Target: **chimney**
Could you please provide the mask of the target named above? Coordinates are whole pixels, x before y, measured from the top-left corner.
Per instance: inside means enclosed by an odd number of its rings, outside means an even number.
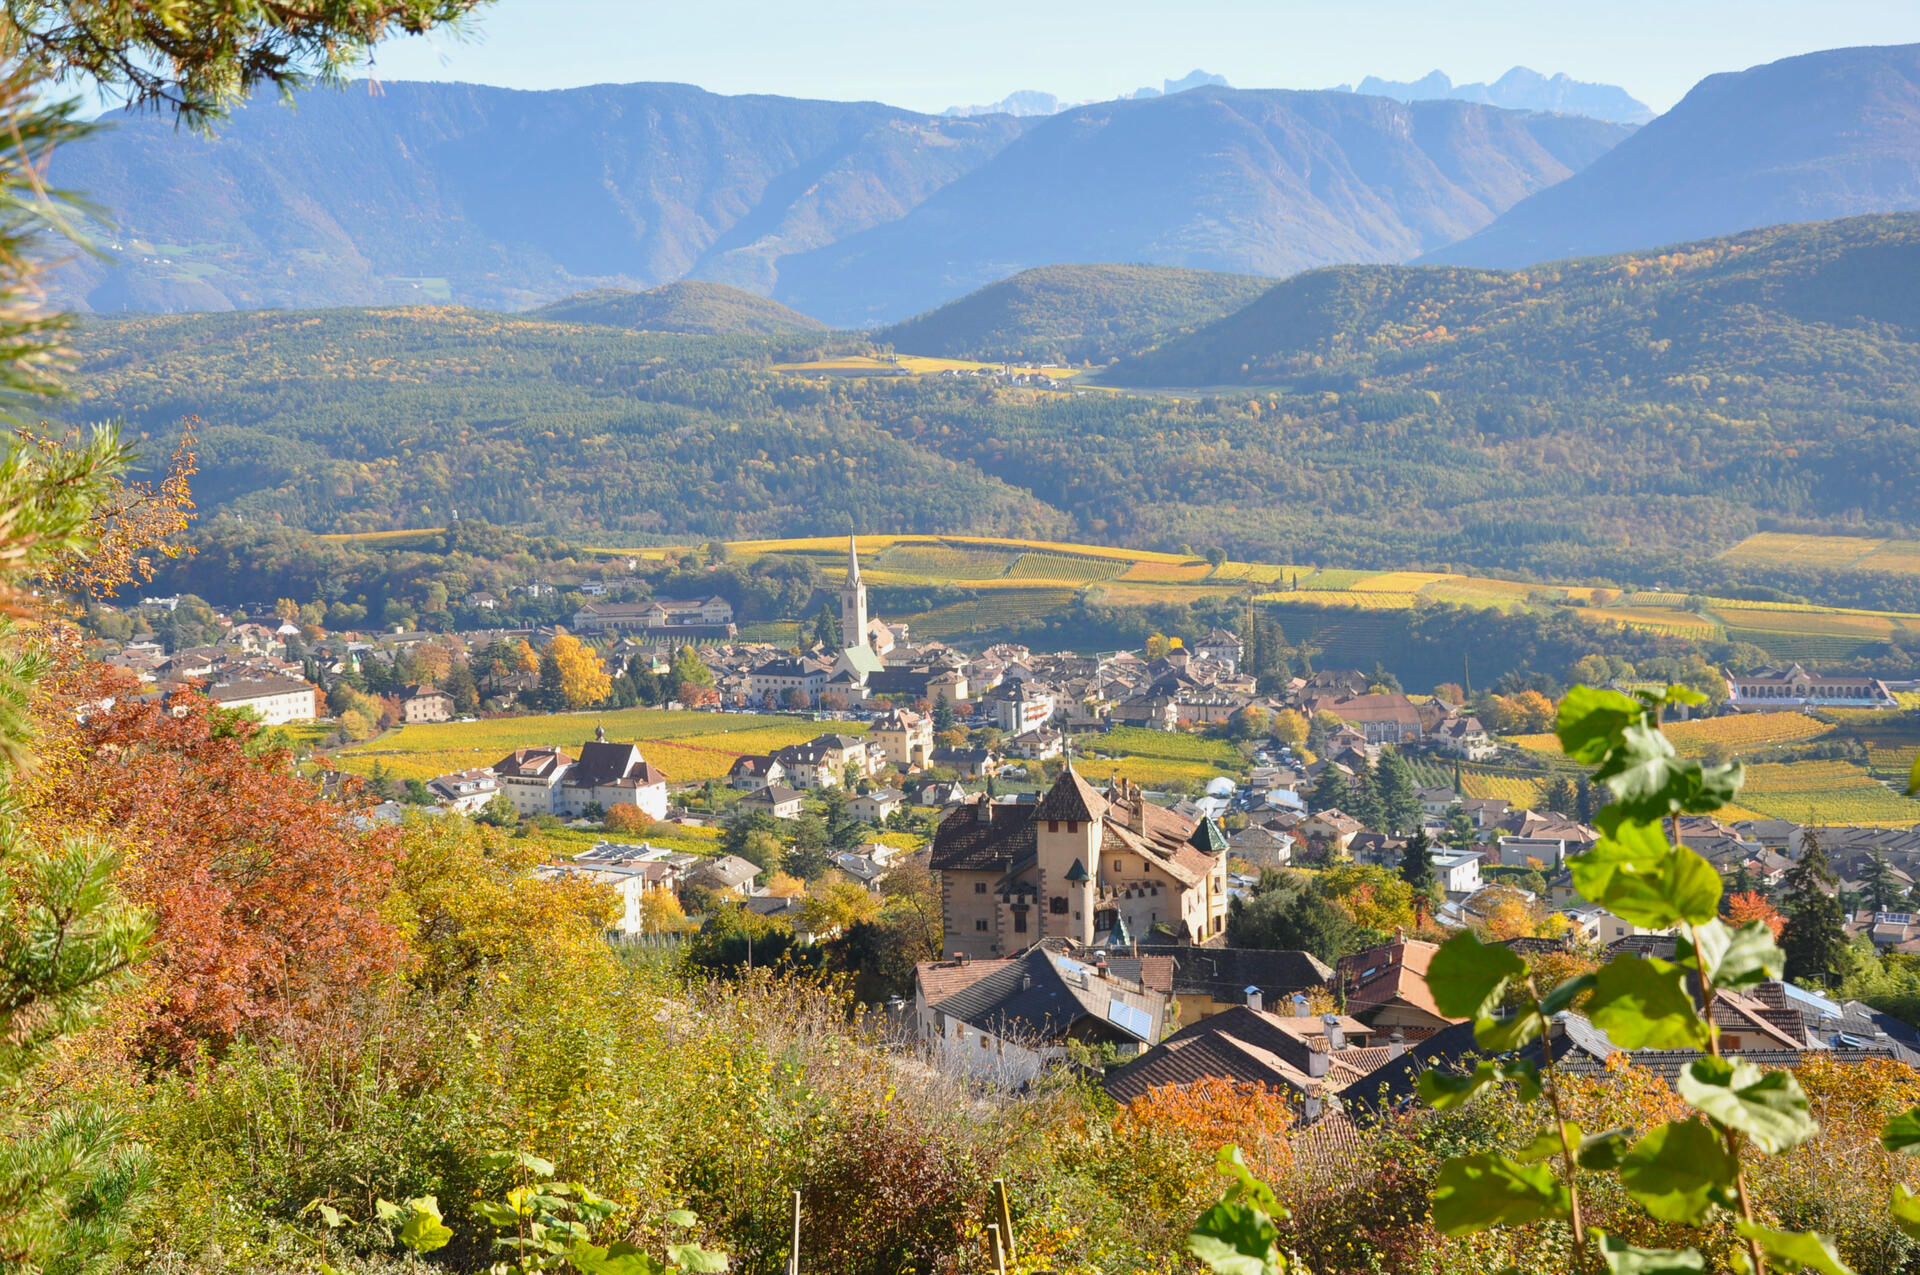
[[[1303,1111],[1305,1123],[1311,1123],[1320,1117],[1322,1110],[1322,1101],[1317,1093],[1311,1093],[1304,1098]]]
[[[974,802],[975,821],[981,823],[991,822],[993,818],[993,803],[983,796]]]
[[[1387,1046],[1389,1059],[1397,1058],[1403,1055],[1405,1051],[1405,1040],[1403,1034],[1399,1031],[1395,1031],[1390,1035]]]
[[[1104,954],[1096,955],[1093,965],[1094,970],[1103,980],[1109,976],[1109,968],[1107,959]]]
[[[1250,985],[1244,989],[1245,1003],[1248,1008],[1256,1012],[1261,1012],[1263,1008],[1263,996],[1261,990],[1256,986]]]
[[[967,967],[970,963],[970,955],[963,951],[956,954],[957,960],[962,967]]]
[[[1330,1051],[1343,1049],[1346,1045],[1346,1040],[1344,1032],[1337,1014],[1329,1013],[1321,1017]]]
[[[1308,999],[1303,993],[1297,993],[1292,997],[1293,1015],[1297,1018],[1306,1018],[1311,1016]]]
[[[1329,1072],[1331,1062],[1330,1051],[1317,1042],[1309,1040],[1307,1044],[1306,1071],[1309,1076],[1315,1078],[1323,1077]]]

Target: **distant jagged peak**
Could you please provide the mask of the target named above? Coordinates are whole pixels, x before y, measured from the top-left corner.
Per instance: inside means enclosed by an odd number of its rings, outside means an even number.
[[[1585,116],[1626,124],[1643,124],[1655,117],[1652,110],[1619,86],[1578,81],[1561,72],[1550,76],[1516,65],[1492,83],[1454,84],[1446,73],[1437,69],[1414,81],[1393,81],[1370,75],[1361,81],[1357,91],[1361,94],[1389,97],[1404,102],[1443,99],[1467,101],[1509,109],[1544,111]]]
[[[1004,114],[1019,117],[1049,116],[1076,106],[1093,104],[1101,99],[1068,101],[1038,90],[1019,90],[992,104],[948,107],[942,114],[949,117],[965,117],[994,114]],[[1196,69],[1181,78],[1164,80],[1161,88],[1145,87],[1119,96],[1118,100],[1136,100],[1167,96],[1201,87],[1231,87],[1225,76]]]

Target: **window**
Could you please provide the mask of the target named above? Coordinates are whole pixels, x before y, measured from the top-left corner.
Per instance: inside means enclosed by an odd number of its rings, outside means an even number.
[[[987,919],[976,919],[976,931],[981,932],[986,932],[989,927]]]
[[[1057,833],[1059,830],[1059,820],[1048,820],[1048,829],[1049,833]]]
[[[1112,870],[1114,874],[1118,875],[1122,873],[1122,861],[1115,859],[1112,863]]]
[[[1069,820],[1067,823],[1067,833],[1072,834],[1077,833],[1078,829],[1078,821]]]
[[[987,893],[987,883],[983,882],[976,882],[974,885],[974,892],[977,894],[983,894]]]
[[[979,1039],[980,1048],[985,1049],[989,1047],[989,1042],[985,1035],[982,1035]]]
[[[1013,928],[1016,933],[1026,933],[1028,928],[1027,914],[1025,908],[1014,910],[1013,917]]]
[[[1063,896],[1052,896],[1049,901],[1049,913],[1056,915],[1065,915],[1068,911],[1068,900]]]

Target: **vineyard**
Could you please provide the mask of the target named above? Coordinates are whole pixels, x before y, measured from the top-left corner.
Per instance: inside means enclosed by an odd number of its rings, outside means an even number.
[[[1100,580],[1121,574],[1121,564],[1112,560],[1043,552],[1027,552],[1016,559],[1006,571],[1008,576],[1026,579],[1071,582]],[[1159,564],[1134,564],[1126,569],[1126,578],[1134,578],[1132,573],[1146,567],[1157,567]]]
[[[1158,731],[1145,728],[1119,726],[1100,733],[1082,736],[1077,745],[1108,753],[1207,763],[1225,770],[1238,770],[1244,765],[1238,750],[1226,741],[1183,732]]]
[[[1771,817],[1810,824],[1895,826],[1904,827],[1920,824],[1920,803],[1899,795],[1854,764],[1840,761],[1810,761],[1806,762],[1759,764],[1748,768],[1746,785],[1740,796],[1741,804]]]
[[[1101,782],[1115,776],[1127,778],[1149,789],[1164,789],[1170,787],[1197,787],[1220,775],[1221,771],[1209,763],[1156,757],[1130,756],[1114,759],[1075,759],[1074,770],[1090,781]]]
[[[556,746],[575,751],[603,725],[610,740],[641,743],[644,754],[676,783],[724,778],[739,755],[763,753],[813,738],[828,728],[857,736],[867,729],[862,723],[835,723],[830,727],[798,718],[631,709],[595,714],[560,714],[405,726],[369,742],[333,754],[340,769],[369,775],[377,764],[394,779],[429,779],[451,771],[491,765],[519,747]]]

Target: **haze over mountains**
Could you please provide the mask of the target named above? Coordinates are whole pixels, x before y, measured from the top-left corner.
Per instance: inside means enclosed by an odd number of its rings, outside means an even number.
[[[136,117],[60,154],[52,179],[120,211],[116,265],[81,259],[63,273],[53,299],[80,309],[169,311],[430,301],[518,310],[597,288],[643,290],[683,280],[732,284],[836,327],[892,324],[1025,270],[1063,264],[1131,262],[1273,278],[1332,263],[1411,262],[1513,266],[1590,253],[1634,250],[1765,225],[1920,207],[1920,45],[1828,51],[1705,80],[1672,111],[1644,127],[1423,95],[1436,93],[1567,104],[1596,88],[1516,70],[1490,85],[1368,82],[1379,93],[1232,90],[1195,71],[1158,94],[1038,115],[926,116],[877,104],[716,95],[687,85],[631,84],[532,93],[454,84],[394,84],[304,95],[296,111],[266,100],[244,107],[210,140]]]
[[[1644,248],[1761,226],[1920,207],[1920,44],[1829,50],[1706,78],[1675,106],[1583,172],[1512,207],[1484,231],[1423,257],[1429,263],[1514,267],[1535,262]]]
[[[1402,101],[1445,99],[1475,102],[1510,109],[1545,111],[1585,115],[1620,123],[1640,125],[1654,118],[1654,111],[1618,86],[1577,81],[1561,72],[1548,77],[1523,66],[1515,66],[1493,83],[1454,84],[1444,72],[1436,70],[1416,81],[1389,81],[1371,75],[1362,80],[1357,90],[1361,94],[1385,96]]]
[[[1479,229],[1509,205],[1587,164],[1626,134],[1621,126],[1457,103],[1401,104],[1343,93],[1244,92],[1213,88],[1085,108],[1042,119],[928,117],[875,104],[714,95],[688,86],[641,84],[531,93],[443,83],[306,94],[295,111],[265,100],[245,106],[210,140],[148,118],[122,119],[102,137],[62,150],[52,178],[120,211],[121,264],[75,263],[57,298],[92,310],[189,310],[441,300],[514,310],[596,286],[650,287],[688,277],[736,284],[840,325],[899,319],[1024,268],[1066,261],[1139,261],[1273,275],[1339,260],[1399,260]]]

